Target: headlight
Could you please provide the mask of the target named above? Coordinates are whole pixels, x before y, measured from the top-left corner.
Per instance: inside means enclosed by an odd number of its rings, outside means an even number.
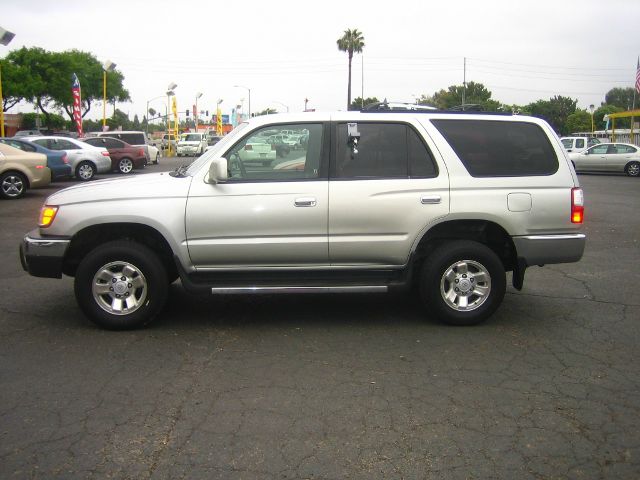
[[[43,205],[40,211],[38,226],[42,228],[45,228],[51,225],[55,218],[59,208],[58,206]]]

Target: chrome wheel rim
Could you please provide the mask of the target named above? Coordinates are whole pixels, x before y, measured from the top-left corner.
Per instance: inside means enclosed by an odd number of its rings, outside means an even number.
[[[631,176],[638,176],[640,172],[640,164],[633,164],[628,167],[628,174]]]
[[[133,264],[123,261],[116,261],[103,265],[95,275],[92,282],[92,293],[94,299],[101,309],[110,314],[117,315],[128,315],[139,309],[145,302],[148,291],[148,285],[144,274]]]
[[[87,164],[84,164],[79,167],[78,172],[78,176],[84,180],[88,180],[92,178],[94,173],[93,171],[93,167],[92,166]]]
[[[129,173],[132,171],[133,167],[131,160],[127,159],[122,159],[119,165],[119,168],[122,173]]]
[[[462,260],[453,264],[446,269],[441,279],[440,286],[441,295],[447,306],[456,311],[470,311],[478,308],[485,303],[491,292],[491,278],[489,272],[483,265],[476,261],[472,260]]]
[[[5,195],[9,197],[17,197],[23,192],[24,188],[24,183],[20,177],[16,175],[9,175],[3,180],[2,185],[2,190]]]

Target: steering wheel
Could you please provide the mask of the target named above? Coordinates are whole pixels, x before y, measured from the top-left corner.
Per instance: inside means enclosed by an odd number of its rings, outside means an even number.
[[[244,165],[238,153],[233,153],[229,162],[228,169],[228,175],[231,179],[234,176],[233,173],[234,170],[238,170],[240,173],[240,177],[246,177],[246,170]]]

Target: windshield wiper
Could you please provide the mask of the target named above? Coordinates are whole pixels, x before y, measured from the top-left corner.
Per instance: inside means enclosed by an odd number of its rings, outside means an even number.
[[[170,173],[171,176],[176,177],[184,177],[186,172],[188,168],[188,164],[183,164]]]

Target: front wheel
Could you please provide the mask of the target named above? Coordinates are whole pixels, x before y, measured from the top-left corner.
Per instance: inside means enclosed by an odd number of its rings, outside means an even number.
[[[627,165],[625,169],[625,173],[629,176],[636,177],[640,176],[640,163],[636,162],[632,162]]]
[[[82,260],[76,272],[74,287],[76,299],[83,312],[97,325],[106,329],[121,330],[138,328],[147,325],[162,309],[168,293],[168,276],[165,268],[155,253],[145,246],[133,241],[118,240],[106,243],[97,247]]]
[[[82,161],[76,168],[75,174],[77,178],[83,181],[89,181],[95,176],[96,172],[96,168],[91,162],[87,161]]]
[[[478,324],[490,316],[502,302],[506,288],[506,278],[504,266],[495,253],[485,245],[474,241],[454,240],[440,246],[424,261],[420,281],[420,290],[422,298],[427,307],[439,320],[451,325],[465,326]]]
[[[6,172],[0,176],[0,187],[1,185],[0,193],[3,198],[10,199],[17,199],[24,195],[27,189],[27,180],[23,174],[16,172]]]

